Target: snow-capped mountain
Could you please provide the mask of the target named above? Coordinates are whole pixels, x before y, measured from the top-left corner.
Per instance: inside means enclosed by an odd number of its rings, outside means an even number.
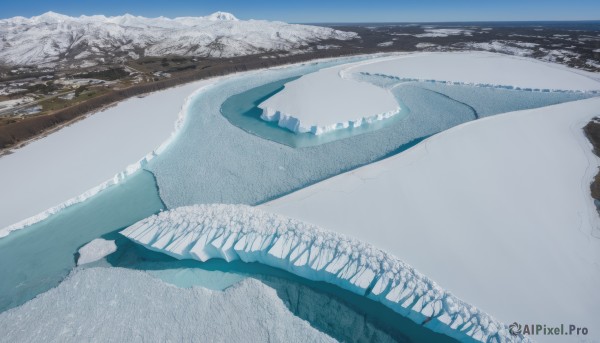
[[[205,17],[180,17],[172,19],[164,17],[148,18],[126,14],[121,16],[109,17],[101,15],[73,17],[51,12],[29,18],[17,17],[0,20],[0,64],[13,65],[74,65],[95,61],[104,62],[146,56],[178,55],[212,57],[228,57],[254,54],[269,51],[289,51],[298,49],[310,43],[328,39],[346,40],[358,37],[355,33],[339,31],[334,29],[314,26],[288,24],[283,22],[256,20],[238,20],[234,15],[224,12],[217,12]]]
[[[206,17],[208,20],[228,20],[239,21],[233,14],[225,12],[218,11]]]

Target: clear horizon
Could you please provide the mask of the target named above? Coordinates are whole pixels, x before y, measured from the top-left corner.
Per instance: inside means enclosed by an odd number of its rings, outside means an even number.
[[[101,14],[109,16],[122,15],[126,13],[138,16],[157,17],[203,16],[218,11],[230,12],[240,19],[254,19],[277,20],[298,23],[359,23],[382,22],[473,22],[496,21],[589,21],[600,20],[600,2],[583,0],[569,2],[553,0],[543,1],[535,0],[527,1],[509,0],[498,2],[463,0],[450,1],[439,0],[417,1],[380,0],[375,4],[369,4],[356,0],[341,1],[337,0],[326,1],[308,0],[298,3],[283,3],[272,0],[259,0],[251,3],[231,0],[218,3],[205,1],[171,0],[168,7],[164,6],[164,1],[150,0],[146,1],[136,0],[128,1],[106,0],[99,3],[87,3],[70,0],[59,0],[50,2],[42,0],[25,0],[25,1],[6,3],[0,6],[0,18],[8,18],[16,16],[32,17],[50,11],[72,16]],[[597,15],[591,18],[592,13]]]

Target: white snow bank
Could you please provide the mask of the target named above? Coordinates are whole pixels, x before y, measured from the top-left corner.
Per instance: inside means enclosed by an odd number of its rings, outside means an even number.
[[[91,241],[79,249],[79,257],[77,261],[77,265],[81,265],[97,261],[114,252],[117,250],[117,247],[114,240],[107,240],[99,238]]]
[[[600,83],[596,74],[579,71],[561,65],[543,62],[531,59],[485,52],[432,52],[403,55],[389,59],[377,60],[372,63],[366,63],[353,69],[353,72],[386,75],[404,79],[447,81],[467,84],[505,86],[523,89],[552,90],[600,91]]]
[[[214,258],[220,258],[230,261],[258,262],[286,270],[311,280],[326,281],[358,294],[365,295],[384,304],[393,310],[435,331],[444,333],[459,339],[469,336],[484,341],[489,338],[496,338],[500,341],[521,341],[523,337],[509,335],[506,326],[472,306],[461,301],[399,259],[370,245],[337,233],[323,230],[319,227],[279,215],[268,213],[247,205],[221,205],[217,204],[182,207],[149,217],[120,232],[133,241],[153,250],[160,251],[180,259],[193,259],[204,261]]]
[[[191,93],[213,83],[217,79],[212,79],[192,83],[150,94],[142,98],[131,98],[100,112],[90,116],[16,150],[11,154],[0,157],[0,238],[8,235],[11,231],[19,229],[40,221],[68,206],[81,202],[113,184],[118,183],[141,167],[156,155],[160,149],[168,144],[174,133],[181,124],[187,103],[186,98],[192,97]],[[147,153],[159,147],[155,152]]]
[[[187,289],[175,287],[152,277],[145,272],[116,268],[90,268],[76,271],[57,287],[16,308],[0,313],[0,330],[3,342],[74,342],[89,341],[116,342],[202,342],[206,341],[221,342],[336,342],[332,338],[314,328],[293,314],[278,296],[275,290],[256,280],[248,279],[223,291],[212,291],[198,287]]]
[[[591,336],[600,337],[600,298],[597,293],[600,282],[600,221],[588,188],[600,164],[581,128],[593,117],[600,114],[600,97],[584,100],[506,114],[470,122],[441,133],[398,155],[324,181],[263,205],[262,209],[312,223],[327,229],[352,236],[402,258],[446,289],[507,323],[574,324],[587,327]]]
[[[278,125],[294,132],[310,132],[317,135],[341,128],[356,127],[366,123],[387,118],[399,112],[400,108],[394,97],[389,91],[371,84],[344,78],[342,71],[357,64],[352,63],[344,65],[328,68],[303,76],[286,84],[283,90],[261,103],[258,107],[263,110],[262,119],[269,121],[277,121]]]

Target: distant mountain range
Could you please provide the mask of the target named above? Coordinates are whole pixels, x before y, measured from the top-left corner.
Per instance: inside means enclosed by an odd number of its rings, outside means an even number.
[[[101,15],[73,17],[51,12],[30,18],[16,17],[0,20],[0,64],[11,66],[78,66],[121,61],[125,59],[134,59],[144,56],[156,56],[175,55],[209,57],[233,57],[275,51],[294,51],[323,40],[348,40],[359,37],[356,33],[339,31],[329,28],[305,25],[288,24],[283,22],[256,20],[239,20],[231,13],[217,12],[205,17],[180,17],[172,19],[164,17],[148,18],[126,14],[121,16],[109,17]]]

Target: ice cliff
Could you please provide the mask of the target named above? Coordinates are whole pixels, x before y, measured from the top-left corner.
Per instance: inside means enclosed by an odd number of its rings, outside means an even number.
[[[378,301],[395,311],[435,331],[460,339],[471,338],[487,342],[517,342],[528,341],[524,336],[511,336],[506,325],[452,295],[399,259],[370,245],[337,233],[326,231],[316,226],[244,205],[229,205],[216,204],[182,207],[151,216],[125,229],[121,233],[133,241],[153,250],[162,252],[180,259],[192,259],[204,261],[217,257],[229,261],[257,262],[291,272],[307,279],[332,283],[342,288]]]

